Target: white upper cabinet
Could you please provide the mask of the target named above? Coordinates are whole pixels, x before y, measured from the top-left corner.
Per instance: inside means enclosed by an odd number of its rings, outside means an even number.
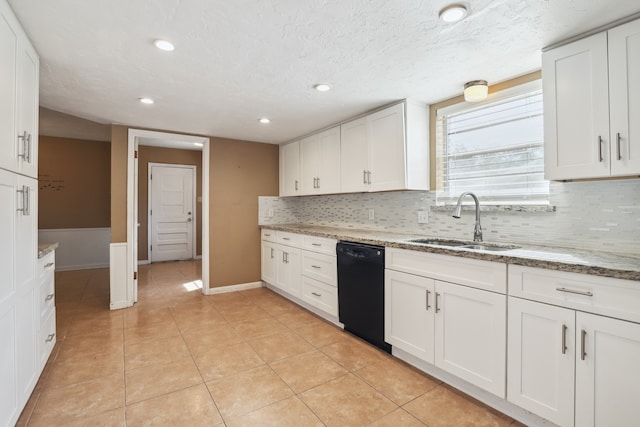
[[[340,192],[340,148],[341,144],[340,131],[340,127],[338,126],[328,130],[315,134],[301,140],[300,145],[301,191],[302,195],[319,194],[327,194]]]
[[[300,145],[298,140],[294,142],[280,146],[279,152],[280,156],[280,196],[290,196],[301,195],[300,176]]]
[[[373,113],[363,118],[341,125],[342,141],[341,160],[342,192],[354,192],[404,190],[429,190],[428,110],[426,105],[407,100],[404,102]]]
[[[611,176],[635,175],[640,172],[640,82],[638,78],[640,74],[640,20],[636,20],[608,31],[609,61],[610,123],[612,147]]]
[[[37,177],[37,161],[39,60],[37,55],[6,2],[0,2],[0,76],[0,168],[34,177]]]
[[[632,76],[640,74],[640,21],[633,22],[545,52],[542,58],[544,98],[545,138],[545,175],[547,179],[558,180],[633,175],[640,174],[640,123],[631,119],[640,115],[640,85]]]

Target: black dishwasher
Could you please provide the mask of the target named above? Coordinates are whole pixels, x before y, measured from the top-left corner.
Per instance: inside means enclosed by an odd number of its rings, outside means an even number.
[[[339,319],[345,329],[387,352],[391,353],[391,346],[384,341],[384,270],[385,264],[384,247],[340,241],[337,246],[338,287]]]

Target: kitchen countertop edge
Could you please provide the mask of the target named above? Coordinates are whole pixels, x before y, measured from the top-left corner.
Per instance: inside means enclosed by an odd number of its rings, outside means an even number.
[[[51,252],[58,248],[59,245],[57,241],[52,243],[39,243],[38,246],[38,259],[42,258]]]
[[[508,264],[550,269],[554,270],[636,281],[640,281],[640,258],[626,255],[607,252],[589,251],[567,248],[525,245],[521,248],[495,252],[457,248],[447,248],[439,246],[427,245],[409,242],[410,239],[436,237],[419,235],[380,231],[294,224],[282,224],[280,225],[260,225],[261,228],[309,235],[353,242],[446,255],[482,260],[500,262]]]

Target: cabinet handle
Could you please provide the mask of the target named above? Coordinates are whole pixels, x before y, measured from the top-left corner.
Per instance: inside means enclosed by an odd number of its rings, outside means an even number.
[[[589,291],[583,291],[570,289],[562,287],[558,287],[557,289],[556,287],[556,291],[575,294],[592,297],[593,293]]]
[[[274,249],[272,248],[270,248],[270,252],[271,250],[270,255],[271,259],[275,258],[274,257]]]
[[[18,154],[18,157],[21,157],[26,163],[31,163],[31,135],[25,130],[22,135],[18,135],[18,139],[22,141],[23,151],[22,149],[22,154]]]
[[[286,253],[284,251],[282,254],[282,262],[285,263],[286,263],[285,256]]]
[[[568,327],[567,326],[563,324],[562,327],[562,354],[566,354],[567,348],[566,339],[566,335]]]
[[[317,297],[321,297],[322,295],[315,292],[312,292],[312,296],[313,295]]]
[[[312,246],[314,246],[318,247],[323,246],[321,244],[317,243],[312,243]]]
[[[287,253],[285,253],[285,262],[288,263],[289,263],[289,254]]]
[[[47,296],[45,299],[45,301],[49,301],[53,299],[54,295],[53,293],[48,295]]]
[[[311,265],[311,267],[317,269],[321,269],[321,267],[316,265]]]
[[[603,160],[602,148],[603,140],[601,136],[598,136],[598,148],[599,162],[602,162]]]
[[[298,180],[295,180],[294,184],[295,186],[295,191],[298,191]]]
[[[45,264],[44,269],[46,269],[54,265],[54,263],[52,262],[48,262],[50,263]]]
[[[439,301],[440,293],[437,293],[436,291],[435,298],[435,311],[437,314],[440,310],[439,305]]]
[[[29,204],[30,200],[30,187],[25,185],[23,185],[21,190],[17,190],[16,189],[17,193],[21,193],[22,201],[22,208],[16,210],[19,212],[22,212],[23,217],[24,216],[29,216],[30,214],[30,208]]]
[[[283,237],[282,239],[286,241],[289,241],[291,239],[287,237]]]
[[[54,333],[48,335],[46,340],[44,341],[47,342],[51,342],[54,338],[56,334]]]
[[[429,303],[429,298],[430,292],[427,288],[426,293],[426,310],[429,310],[431,307]]]
[[[616,133],[616,137],[617,153],[617,160],[622,160],[621,151],[621,137],[620,133]]]
[[[367,171],[365,170],[363,170],[363,184],[367,185]]]
[[[266,237],[270,237],[272,235],[270,234],[266,234],[265,232],[264,236]]]
[[[315,188],[320,189],[320,177],[315,178],[317,179],[317,187]]]
[[[367,171],[367,184],[371,185],[371,171]]]
[[[583,329],[581,332],[581,360],[585,360],[587,354],[586,351],[585,344],[587,332]]]

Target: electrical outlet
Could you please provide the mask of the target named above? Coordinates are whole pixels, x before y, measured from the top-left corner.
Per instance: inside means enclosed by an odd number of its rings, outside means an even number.
[[[371,209],[368,209],[368,218],[373,221],[375,218],[375,213],[373,208],[369,208]]]
[[[421,224],[425,224],[429,222],[429,218],[428,211],[418,211],[418,223]]]
[[[269,208],[268,211],[268,217],[272,218],[274,215],[274,210],[273,208]]]

